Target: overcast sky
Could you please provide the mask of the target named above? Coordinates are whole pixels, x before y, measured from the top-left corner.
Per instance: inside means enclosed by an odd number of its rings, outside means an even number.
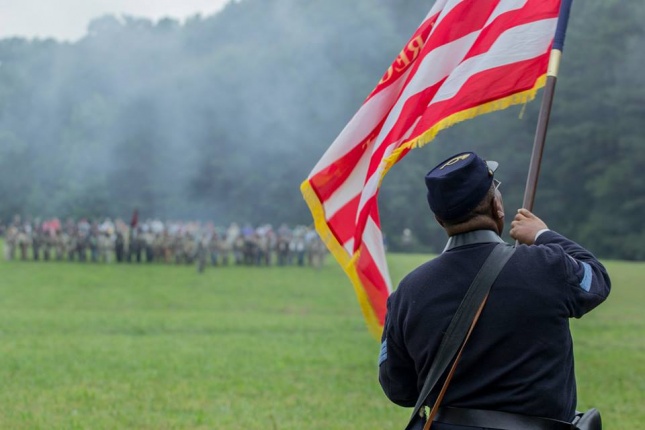
[[[221,9],[230,0],[0,0],[0,39],[12,36],[35,37],[52,37],[59,40],[74,41],[79,39],[85,34],[88,23],[94,18],[107,14],[119,15],[123,14],[141,17],[145,17],[155,20],[164,17],[173,17],[181,20],[199,13],[204,16],[212,14]]]

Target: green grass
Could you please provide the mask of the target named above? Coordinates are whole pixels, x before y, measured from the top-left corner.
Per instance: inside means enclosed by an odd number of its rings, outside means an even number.
[[[380,346],[368,333],[348,279],[331,259],[321,270],[306,268],[209,268],[200,276],[193,267],[183,266],[13,262],[0,261],[0,429],[277,429],[402,429],[410,411],[391,404],[382,393],[377,381],[376,362]],[[643,314],[645,265],[608,262],[615,287],[607,303],[580,321],[573,321],[581,408],[596,406],[602,411],[606,429],[638,428],[645,420],[644,403],[645,383],[645,318]],[[426,257],[418,255],[390,255],[390,270],[395,281]]]
[[[612,279],[612,291],[607,301],[591,313],[581,319],[572,321],[572,330],[574,335],[576,359],[576,370],[579,394],[579,409],[596,406],[600,409],[607,429],[634,429],[645,428],[645,315],[643,311],[645,303],[645,263],[614,262],[605,262]]]

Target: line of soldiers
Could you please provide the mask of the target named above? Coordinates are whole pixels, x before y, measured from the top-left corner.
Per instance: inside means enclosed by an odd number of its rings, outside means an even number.
[[[256,227],[234,223],[226,228],[218,228],[213,223],[149,220],[142,222],[134,221],[129,224],[120,219],[112,220],[108,218],[97,220],[81,219],[77,221],[70,218],[63,222],[56,218],[42,221],[28,219],[23,222],[17,215],[7,227],[0,226],[0,232],[4,237],[4,252],[6,260],[61,261],[98,262],[109,263],[113,261],[138,263],[145,262],[153,263],[196,264],[200,272],[208,265],[214,266],[231,264],[255,266],[282,265],[293,265],[321,267],[327,250],[314,229],[299,225],[293,229],[284,224],[275,230],[268,224]]]

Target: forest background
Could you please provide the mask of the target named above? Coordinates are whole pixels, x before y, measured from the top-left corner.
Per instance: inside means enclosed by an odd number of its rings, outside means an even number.
[[[53,40],[13,38],[0,40],[0,219],[8,223],[15,214],[36,217],[129,217],[135,207],[143,218],[214,220],[220,226],[231,222],[309,224],[311,219],[298,186],[365,99],[429,9],[433,1],[328,0],[323,2],[288,0],[243,0],[231,3],[213,16],[196,16],[182,23],[168,18],[156,22],[134,17],[102,16],[89,23],[86,36],[73,43]],[[645,3],[598,0],[574,2],[534,210],[550,227],[574,238],[603,258],[645,260],[645,174],[645,48]],[[466,122],[443,132],[430,145],[413,151],[385,177],[379,199],[382,222],[391,249],[401,250],[400,235],[405,227],[414,233],[413,251],[439,251],[444,241],[443,232],[434,222],[426,204],[423,177],[429,168],[454,153],[470,149],[501,163],[497,176],[501,181],[508,215],[521,205],[541,96],[534,102]]]

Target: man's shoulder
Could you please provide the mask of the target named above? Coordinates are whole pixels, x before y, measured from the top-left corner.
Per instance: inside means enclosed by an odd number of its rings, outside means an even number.
[[[402,278],[393,294],[400,296],[416,297],[420,290],[426,290],[428,286],[435,285],[437,281],[444,278],[441,274],[444,269],[442,254],[418,266],[409,272]]]
[[[402,280],[400,284],[412,284],[420,278],[424,278],[431,275],[433,271],[437,269],[441,263],[441,254],[425,262],[408,272]]]

